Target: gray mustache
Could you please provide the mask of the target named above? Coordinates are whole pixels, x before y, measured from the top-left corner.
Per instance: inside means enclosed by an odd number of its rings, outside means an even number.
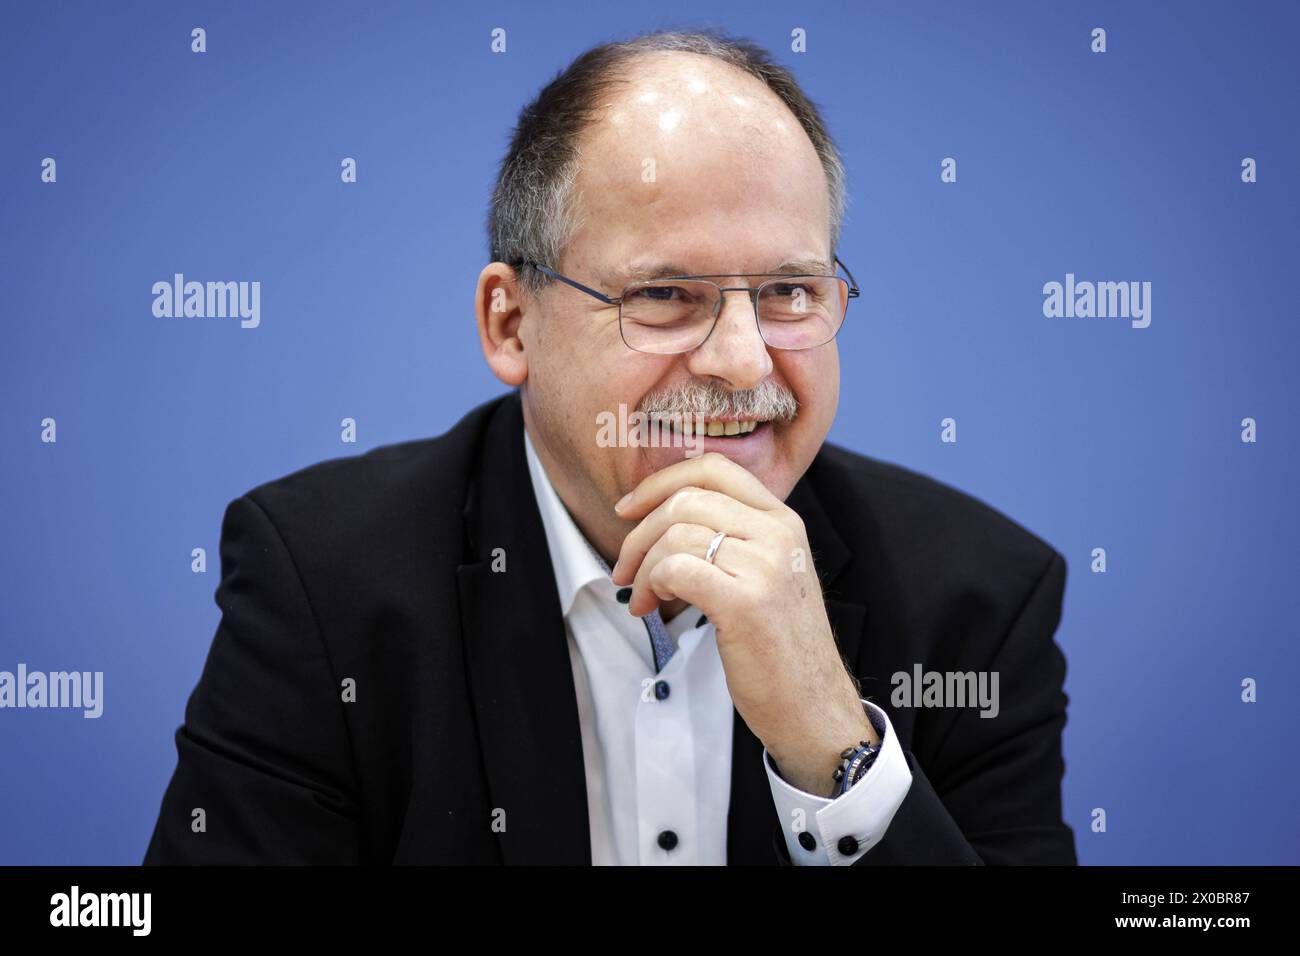
[[[797,415],[799,403],[789,390],[772,382],[765,382],[753,389],[742,391],[731,391],[718,387],[694,383],[652,396],[643,401],[640,410],[653,418],[659,417],[693,418],[697,416],[707,419],[724,418],[767,420],[786,422],[793,420]]]

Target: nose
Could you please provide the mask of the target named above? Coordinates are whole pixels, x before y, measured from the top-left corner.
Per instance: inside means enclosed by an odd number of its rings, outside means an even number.
[[[743,291],[724,291],[718,318],[708,338],[688,356],[688,369],[694,376],[719,378],[735,390],[753,389],[771,373],[773,365],[767,345],[760,334],[752,298]]]

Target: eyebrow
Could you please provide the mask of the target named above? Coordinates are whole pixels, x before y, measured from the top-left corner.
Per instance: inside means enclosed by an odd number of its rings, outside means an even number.
[[[694,273],[687,267],[672,263],[658,263],[649,265],[630,267],[626,269],[615,269],[607,276],[610,285],[675,276],[698,275],[703,273]],[[830,274],[834,271],[823,261],[816,259],[805,260],[798,259],[784,261],[773,268],[756,274]]]

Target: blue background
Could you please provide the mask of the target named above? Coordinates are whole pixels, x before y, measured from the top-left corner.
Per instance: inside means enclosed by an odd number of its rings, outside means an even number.
[[[822,107],[847,163],[851,200],[840,252],[864,287],[839,341],[845,376],[832,441],[925,472],[978,496],[1056,545],[1071,567],[1059,641],[1069,658],[1064,806],[1083,863],[1300,863],[1296,671],[1296,429],[1297,103],[1296,6],[1290,3],[820,4],[813,10],[749,1],[659,4],[646,13],[599,3],[480,3],[452,12],[420,3],[6,3],[0,32],[0,289],[5,307],[0,348],[0,669],[105,671],[105,714],[96,721],[65,710],[0,710],[0,863],[132,863],[142,859],[175,758],[173,736],[217,625],[218,535],[224,505],[250,487],[321,459],[444,431],[472,406],[505,390],[482,362],[471,313],[491,183],[519,107],[588,45],[658,26],[719,26],[768,46]],[[262,327],[243,330],[235,319],[155,319],[150,286],[177,271],[197,280],[261,280]],[[1070,272],[1082,279],[1152,281],[1152,326],[1134,330],[1125,319],[1045,319],[1041,286]],[[358,420],[358,445],[340,444],[341,418]],[[342,157],[358,159],[359,183],[340,183]],[[957,418],[959,443],[939,442],[939,421]],[[1109,572],[1089,573],[1091,548],[1107,549]],[[1089,52],[1092,27],[1108,29],[1108,53]],[[58,419],[58,444],[40,443],[43,417]],[[808,30],[808,53],[790,53],[791,28]],[[508,53],[490,53],[489,32],[507,28]],[[940,183],[939,162],[957,158],[958,183]],[[1244,156],[1259,161],[1259,183],[1240,182]],[[207,28],[208,53],[190,52],[192,27]],[[1239,440],[1244,416],[1259,421],[1258,444]],[[191,573],[191,548],[207,548],[208,573]],[[58,159],[58,183],[39,181],[43,157]],[[1259,702],[1240,702],[1242,677],[1258,680]],[[1108,832],[1090,832],[1091,808],[1106,808]]]

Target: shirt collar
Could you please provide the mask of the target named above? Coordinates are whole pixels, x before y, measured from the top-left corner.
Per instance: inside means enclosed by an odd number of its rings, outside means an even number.
[[[591,582],[604,580],[612,597],[615,588],[609,577],[610,569],[580,531],[555,490],[541,463],[525,427],[524,439],[531,480],[546,535],[563,615],[567,618],[578,593]]]

